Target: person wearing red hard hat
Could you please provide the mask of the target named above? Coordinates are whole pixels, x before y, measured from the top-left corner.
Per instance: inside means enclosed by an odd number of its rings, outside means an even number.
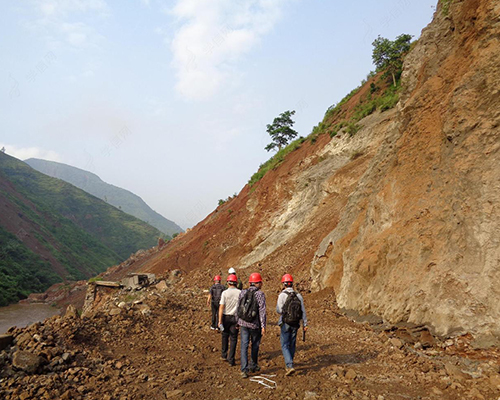
[[[295,355],[297,333],[300,326],[300,320],[303,320],[303,330],[307,331],[307,320],[303,297],[293,289],[293,277],[289,274],[284,274],[281,280],[284,288],[278,297],[276,312],[280,314],[279,325],[281,328],[280,340],[283,354],[285,361],[286,376],[293,374],[295,371],[293,364],[294,355]]]
[[[219,309],[218,326],[222,333],[221,357],[224,361],[228,361],[231,366],[235,366],[235,353],[238,339],[237,312],[238,302],[240,291],[237,287],[238,279],[235,274],[230,274],[227,279],[228,288],[222,292]],[[228,347],[229,341],[230,339],[229,354],[228,351]]]
[[[222,280],[220,275],[216,275],[213,280],[214,280],[214,284],[210,289],[209,294],[207,300],[207,306],[210,306],[212,311],[211,328],[209,328],[213,330],[217,330],[217,324],[219,305],[222,293],[226,288],[221,284],[221,280]]]
[[[248,379],[248,373],[261,371],[258,362],[258,358],[259,348],[262,337],[265,333],[266,325],[266,301],[264,293],[261,291],[262,285],[262,276],[258,273],[251,273],[249,280],[250,287],[242,291],[239,296],[238,307],[238,325],[240,326],[241,344],[241,376]],[[251,360],[249,364],[248,360],[248,348],[251,341]]]
[[[240,291],[243,287],[243,284],[240,278],[238,276],[238,281],[236,286]],[[228,274],[231,275],[235,275],[236,277],[236,270],[232,267],[228,269]],[[226,287],[227,289],[227,286]]]

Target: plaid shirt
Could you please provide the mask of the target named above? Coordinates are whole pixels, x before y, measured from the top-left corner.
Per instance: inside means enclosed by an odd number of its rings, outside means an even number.
[[[254,295],[254,296],[258,303],[259,307],[259,320],[257,323],[253,323],[245,321],[238,317],[238,325],[251,329],[259,329],[266,328],[266,302],[264,293],[253,286],[248,289],[243,290],[240,292],[239,299],[240,299],[244,296],[247,290],[253,290],[257,292]]]

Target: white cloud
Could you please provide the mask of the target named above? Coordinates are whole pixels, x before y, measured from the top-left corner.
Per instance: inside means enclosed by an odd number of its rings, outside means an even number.
[[[61,162],[62,158],[57,152],[36,147],[18,147],[18,146],[0,143],[0,148],[5,148],[5,153],[16,158],[21,160],[25,160],[31,158],[38,158],[52,161]]]
[[[35,31],[40,36],[44,37],[51,49],[57,49],[64,45],[77,49],[87,47],[96,47],[102,39],[101,35],[97,33],[94,27],[80,20],[89,16],[106,17],[110,12],[107,3],[103,0],[31,0],[31,4],[35,11],[36,19],[26,25],[31,29]]]
[[[282,8],[292,0],[178,0],[175,6],[170,12],[181,23],[170,43],[170,47],[173,54],[173,66],[176,71],[177,82],[176,89],[181,95],[188,99],[200,100],[209,98],[213,95],[225,84],[237,75],[236,64],[244,54],[248,53],[274,26],[280,18]]]
[[[91,11],[93,12],[97,12],[101,15],[107,15],[109,11],[106,1],[102,0],[32,0],[35,6],[43,16],[49,18],[60,17],[64,18],[73,13],[78,12],[83,13]]]

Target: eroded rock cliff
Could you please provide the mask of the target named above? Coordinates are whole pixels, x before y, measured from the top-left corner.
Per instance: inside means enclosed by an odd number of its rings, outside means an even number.
[[[500,96],[500,3],[496,1],[452,1],[448,11],[438,7],[434,20],[423,32],[416,46],[406,59],[403,77],[406,86],[395,122],[395,128],[386,130],[384,141],[342,211],[339,223],[324,239],[316,254],[311,270],[318,287],[334,286],[340,306],[382,316],[390,322],[405,321],[432,326],[437,334],[446,335],[468,331],[494,343],[500,335],[500,251]]]

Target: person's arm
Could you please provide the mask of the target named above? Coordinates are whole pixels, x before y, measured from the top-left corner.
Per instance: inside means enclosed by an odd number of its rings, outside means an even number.
[[[286,294],[283,292],[281,292],[278,297],[276,309],[276,312],[281,315],[282,313],[283,306],[286,300],[286,298],[285,300]]]
[[[212,287],[209,292],[209,294],[207,298],[207,306],[210,306],[210,304],[212,296]]]
[[[303,325],[303,329],[306,330],[307,330],[308,324],[306,312],[302,295],[298,294],[300,295],[298,295],[301,302],[302,315]]]
[[[259,317],[261,326],[262,334],[263,336],[265,333],[267,319],[266,321],[266,306],[265,295],[262,291],[261,294],[257,299],[259,306]]]
[[[225,306],[225,300],[224,293],[223,295],[221,298],[221,299],[218,312],[218,326],[222,324],[223,318],[223,313]]]

